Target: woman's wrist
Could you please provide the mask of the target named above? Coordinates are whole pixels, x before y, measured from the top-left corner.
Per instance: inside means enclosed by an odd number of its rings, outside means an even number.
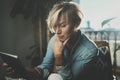
[[[55,58],[55,65],[63,65],[63,55],[56,55]]]
[[[54,57],[57,58],[62,58],[63,56],[63,54],[61,53],[57,53],[59,54],[54,54]]]

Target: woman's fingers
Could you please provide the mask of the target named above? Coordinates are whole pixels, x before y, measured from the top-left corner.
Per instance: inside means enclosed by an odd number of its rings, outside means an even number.
[[[7,73],[7,75],[10,75],[14,73],[14,69],[13,71],[12,66],[11,68],[8,64],[4,63],[2,65],[5,70]]]

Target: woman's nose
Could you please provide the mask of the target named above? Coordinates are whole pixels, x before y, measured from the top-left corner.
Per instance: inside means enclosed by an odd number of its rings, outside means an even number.
[[[60,27],[56,27],[56,34],[60,34],[61,32],[61,28]]]

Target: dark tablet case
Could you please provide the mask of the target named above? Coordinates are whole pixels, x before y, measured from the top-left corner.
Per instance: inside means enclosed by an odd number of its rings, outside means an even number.
[[[26,72],[26,68],[25,68],[17,55],[10,54],[8,53],[0,52],[0,56],[4,62],[6,62],[9,66],[13,68],[15,72],[16,73],[21,77],[27,79],[28,79],[28,76],[26,75],[27,73]]]

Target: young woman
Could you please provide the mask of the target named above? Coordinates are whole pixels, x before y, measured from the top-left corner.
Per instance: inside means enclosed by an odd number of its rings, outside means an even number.
[[[83,15],[78,4],[71,2],[64,2],[54,5],[54,6],[50,12],[47,20],[48,26],[51,32],[54,32],[55,34],[50,40],[48,46],[46,56],[45,55],[43,62],[36,68],[40,70],[39,74],[42,70],[42,72],[44,79],[53,80],[92,80],[99,80],[94,78],[97,77],[95,72],[94,74],[95,64],[97,57],[98,49],[94,43],[94,42],[89,39],[82,33],[81,32],[79,28]]]

